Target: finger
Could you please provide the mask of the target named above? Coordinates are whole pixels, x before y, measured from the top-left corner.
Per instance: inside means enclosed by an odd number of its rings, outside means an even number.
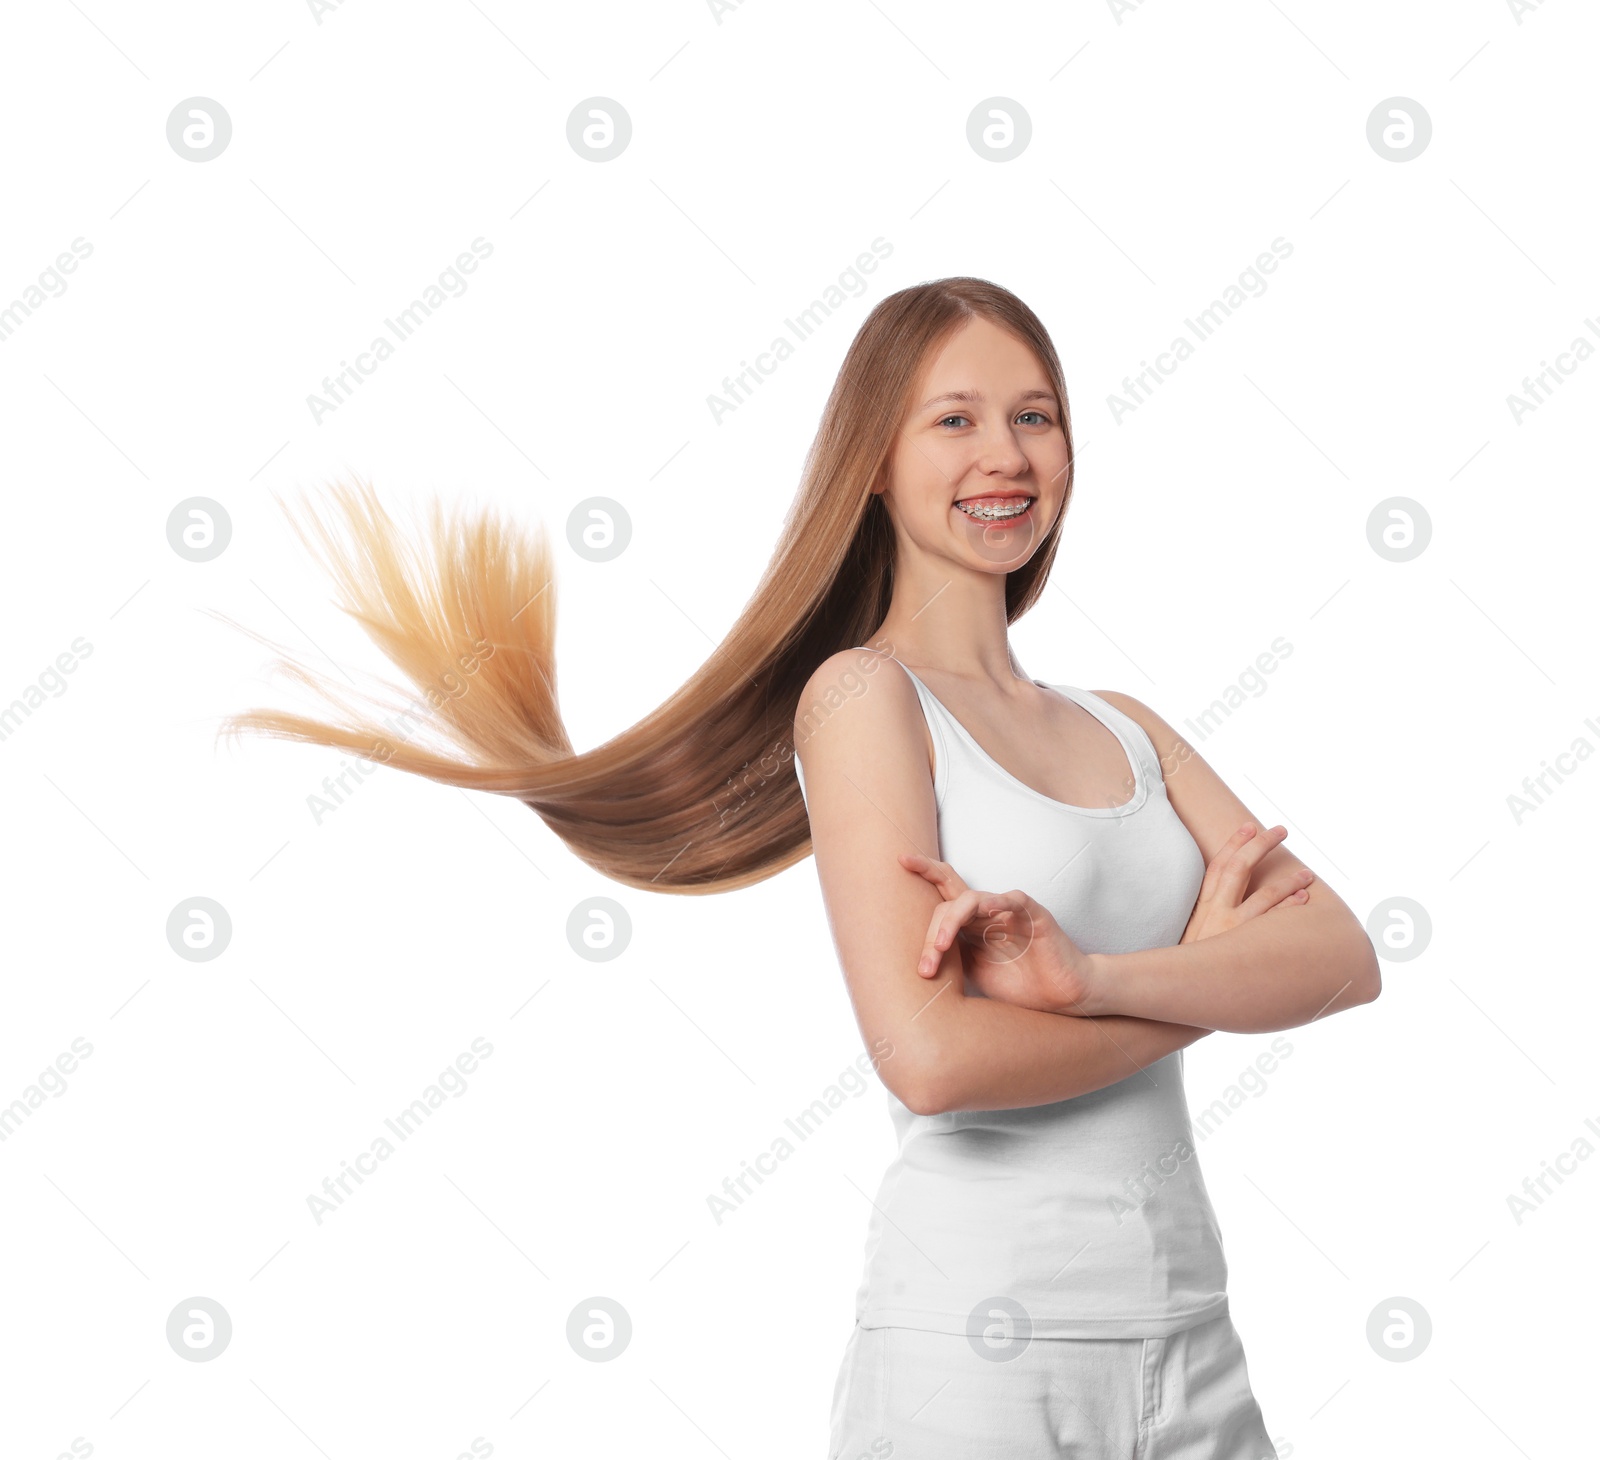
[[[1220,872],[1217,887],[1219,896],[1225,898],[1229,905],[1237,905],[1242,901],[1252,875],[1263,858],[1287,837],[1287,828],[1280,825],[1257,833],[1232,852]]]
[[[1008,930],[1015,915],[1011,910],[990,910],[980,906],[966,925],[959,929],[957,936],[965,941],[981,943],[989,938],[993,932]]]
[[[1308,885],[1312,878],[1309,869],[1300,868],[1280,872],[1265,880],[1262,885],[1246,902],[1253,901],[1258,898],[1268,902],[1279,900]]]
[[[992,921],[984,926],[982,944],[993,953],[998,949],[1005,957],[1013,958],[1028,948],[1039,924],[1034,911],[1036,904],[1024,893],[1014,890],[1007,893],[990,895],[980,900],[979,913]]]
[[[1299,893],[1305,892],[1315,877],[1308,869],[1300,869],[1275,876],[1239,905],[1239,912],[1246,918],[1258,915],[1293,898]],[[1300,901],[1305,901],[1307,897],[1301,897]]]
[[[1047,926],[1050,914],[1026,892],[1014,889],[1005,893],[980,895],[976,916],[984,921],[980,930],[964,929],[962,936],[979,949],[986,960],[1008,963],[1026,953],[1042,927]]]
[[[995,950],[1003,950],[1018,945],[1018,931],[1014,921],[1017,913],[1007,909],[995,911],[980,906],[975,911],[972,919],[958,931],[957,937],[976,953],[987,960],[995,956]]]
[[[1234,853],[1256,835],[1258,829],[1253,822],[1246,822],[1239,827],[1213,856],[1207,865],[1197,900],[1208,900],[1216,896],[1220,878]]]
[[[1004,911],[1011,913],[1026,913],[1028,900],[1027,894],[1014,890],[1006,893],[985,894],[980,898],[979,909],[986,913],[994,913]]]
[[[921,875],[938,889],[945,900],[950,900],[969,889],[964,881],[949,863],[925,856],[919,853],[901,853],[898,858],[904,867]]]
[[[943,954],[954,940],[955,934],[971,916],[977,904],[977,894],[968,890],[952,901],[942,902],[934,911],[922,952],[918,959],[917,971],[924,976],[936,975]]]

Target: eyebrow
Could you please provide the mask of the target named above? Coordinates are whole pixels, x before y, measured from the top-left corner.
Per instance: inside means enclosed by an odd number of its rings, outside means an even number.
[[[922,404],[918,409],[925,410],[935,405],[947,402],[970,403],[980,403],[985,399],[981,392],[970,390],[957,390],[934,397]],[[1039,389],[1022,392],[1019,401],[1046,400],[1054,403],[1056,398],[1053,392]]]

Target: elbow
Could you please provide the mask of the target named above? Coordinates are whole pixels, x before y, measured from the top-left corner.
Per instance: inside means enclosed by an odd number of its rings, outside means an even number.
[[[1330,960],[1325,988],[1337,979],[1338,985],[1312,1017],[1311,1022],[1375,1001],[1381,993],[1382,985],[1379,960],[1373,945],[1364,928],[1352,921],[1353,932],[1346,947],[1338,957]]]
[[[1373,945],[1364,928],[1359,930],[1355,953],[1357,971],[1352,981],[1351,1004],[1369,1004],[1376,1000],[1382,992],[1380,963]]]
[[[920,1046],[914,1049],[896,1047],[893,1058],[880,1067],[879,1072],[890,1092],[911,1112],[920,1116],[940,1115],[953,1109],[951,1092],[944,1064],[930,1048]]]
[[[908,1087],[905,1093],[896,1092],[897,1098],[913,1113],[920,1116],[932,1116],[945,1113],[950,1108],[942,1092],[934,1081],[923,1081]]]

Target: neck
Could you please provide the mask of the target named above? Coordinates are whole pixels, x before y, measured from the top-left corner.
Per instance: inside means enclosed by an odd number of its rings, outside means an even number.
[[[867,641],[912,667],[929,667],[963,678],[986,679],[1002,686],[1026,676],[1011,650],[1005,611],[1005,574],[963,570],[918,554],[908,563],[903,556],[896,569],[895,587],[889,610],[877,632]]]

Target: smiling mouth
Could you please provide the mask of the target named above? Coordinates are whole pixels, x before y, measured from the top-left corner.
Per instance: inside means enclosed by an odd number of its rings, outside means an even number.
[[[1035,499],[1031,497],[1015,495],[997,496],[990,495],[960,500],[953,504],[954,508],[976,521],[987,523],[1010,522],[1024,517],[1030,510]]]

